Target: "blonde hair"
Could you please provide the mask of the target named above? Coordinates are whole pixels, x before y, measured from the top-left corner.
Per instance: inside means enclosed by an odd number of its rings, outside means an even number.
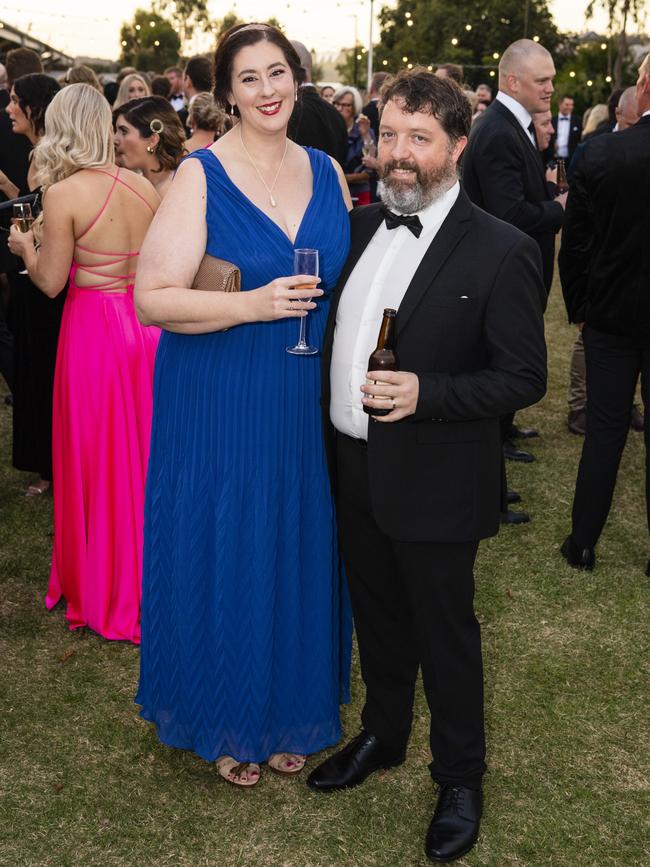
[[[121,82],[113,105],[113,109],[117,108],[129,101],[135,98],[144,98],[142,97],[131,97],[128,92],[130,86],[134,81],[138,81],[142,84],[146,91],[146,96],[151,96],[152,92],[149,82],[143,76],[138,73],[132,73],[125,76]]]
[[[82,169],[103,166],[114,161],[114,149],[111,110],[104,96],[91,85],[81,83],[68,85],[56,94],[45,112],[45,131],[34,150],[34,161],[39,181],[45,189]]]
[[[226,113],[215,101],[212,93],[199,93],[194,98],[191,103],[189,110],[188,123],[194,124],[197,129],[207,131],[213,132],[217,135],[222,135],[225,129],[226,117]]]
[[[588,135],[596,130],[597,127],[603,122],[608,120],[609,116],[608,108],[606,104],[597,104],[592,107],[583,129],[582,136],[583,140]]]

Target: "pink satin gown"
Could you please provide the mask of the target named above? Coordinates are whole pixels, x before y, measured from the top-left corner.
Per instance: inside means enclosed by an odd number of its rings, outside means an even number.
[[[54,546],[46,605],[50,609],[64,596],[67,603],[66,616],[71,629],[87,626],[107,639],[123,639],[139,644],[145,475],[148,460],[152,404],[153,368],[160,331],[142,326],[136,318],[133,300],[133,261],[139,252],[116,253],[90,250],[77,243],[99,222],[118,183],[129,188],[142,202],[133,202],[136,207],[152,207],[119,176],[119,168],[100,212],[77,241],[58,344],[53,401],[53,460]],[[100,257],[101,264],[83,267],[76,260],[78,250]],[[100,282],[90,286],[78,286],[75,279],[78,271],[96,275]],[[105,272],[107,268],[123,262],[126,273],[119,276]],[[127,291],[110,291],[126,282]]]

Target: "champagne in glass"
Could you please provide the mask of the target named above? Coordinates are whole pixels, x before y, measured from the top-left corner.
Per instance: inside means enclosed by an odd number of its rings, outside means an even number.
[[[294,252],[294,275],[309,275],[318,276],[319,272],[319,257],[318,250],[312,249],[296,249]],[[306,341],[306,316],[300,318],[300,326],[299,339],[297,345],[285,348],[288,353],[296,355],[315,355],[319,351],[317,347],[309,345]],[[296,293],[301,289],[311,288],[311,284],[294,286]]]
[[[26,233],[30,230],[34,221],[31,209],[31,205],[28,203],[15,203],[13,207],[12,223],[16,225],[21,233]]]

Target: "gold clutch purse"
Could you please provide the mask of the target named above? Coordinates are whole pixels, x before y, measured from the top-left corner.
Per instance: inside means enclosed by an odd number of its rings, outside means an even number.
[[[192,284],[192,289],[207,291],[239,292],[241,288],[241,272],[234,264],[222,259],[217,258],[206,253],[200,264]]]

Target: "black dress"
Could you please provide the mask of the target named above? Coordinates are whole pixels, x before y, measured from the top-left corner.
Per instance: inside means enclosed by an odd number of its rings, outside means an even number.
[[[49,482],[52,477],[52,405],[54,373],[58,338],[66,291],[51,300],[24,274],[14,272],[8,274],[11,291],[11,328],[14,338],[13,464],[16,469],[36,473]],[[21,190],[20,195],[26,195],[30,190]]]

